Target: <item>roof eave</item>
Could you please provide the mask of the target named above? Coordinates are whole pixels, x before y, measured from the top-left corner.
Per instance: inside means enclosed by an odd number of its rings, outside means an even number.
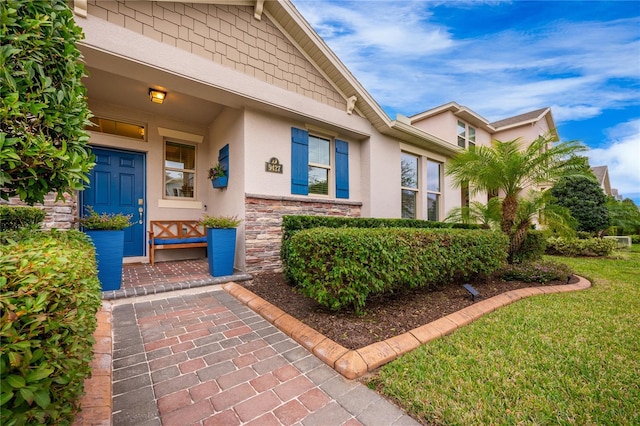
[[[422,147],[436,153],[450,157],[461,151],[461,148],[411,125],[397,120],[393,120],[388,131],[382,133],[395,138],[405,141],[414,145]]]

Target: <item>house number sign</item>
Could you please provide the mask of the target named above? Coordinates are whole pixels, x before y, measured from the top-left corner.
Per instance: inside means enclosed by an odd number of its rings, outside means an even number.
[[[267,172],[283,174],[283,166],[276,157],[272,157],[268,162],[265,162],[265,171]]]

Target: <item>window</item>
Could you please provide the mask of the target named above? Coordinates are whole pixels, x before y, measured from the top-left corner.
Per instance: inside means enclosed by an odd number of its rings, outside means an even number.
[[[167,141],[165,143],[165,171],[164,176],[165,196],[173,198],[185,198],[194,199],[195,168],[195,162],[196,151],[195,146],[188,145]]]
[[[471,149],[476,146],[476,129],[459,120],[458,119],[457,126],[457,134],[458,146]]]
[[[316,135],[310,135],[308,131],[292,127],[292,155],[291,178],[291,193],[299,195],[309,195],[334,196],[338,198],[349,198],[348,142]]]
[[[89,119],[95,125],[84,128],[87,130],[110,134],[141,140],[145,140],[145,127],[142,125],[133,124],[94,116]]]
[[[418,180],[419,157],[406,153],[401,153],[401,190],[402,194],[401,205],[401,210],[402,218],[408,218],[413,219],[417,218]]]
[[[331,167],[331,140],[315,136],[309,135],[309,155],[308,178],[308,190],[309,194],[329,195],[329,182]]]
[[[440,217],[439,211],[440,209],[441,187],[441,174],[442,164],[434,161],[428,160],[427,163],[427,220],[434,221],[438,221]]]

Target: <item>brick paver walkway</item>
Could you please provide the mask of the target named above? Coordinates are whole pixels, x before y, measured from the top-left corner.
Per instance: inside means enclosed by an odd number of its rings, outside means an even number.
[[[232,296],[220,290],[197,293],[178,296],[168,293],[152,296],[152,300],[122,302],[113,307],[114,348],[113,355],[113,425],[247,425],[416,425],[415,420],[359,382],[347,380],[253,311],[239,302]]]

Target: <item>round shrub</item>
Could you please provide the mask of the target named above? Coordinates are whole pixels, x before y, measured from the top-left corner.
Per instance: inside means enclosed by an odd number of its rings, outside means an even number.
[[[42,209],[35,207],[0,205],[0,231],[15,231],[22,228],[35,229],[40,227],[45,218],[46,214]]]
[[[550,261],[541,261],[531,262],[532,261],[519,264],[511,264],[504,267],[499,274],[502,279],[508,281],[518,281],[544,283],[557,280],[565,281],[574,272],[566,265],[561,263]]]

